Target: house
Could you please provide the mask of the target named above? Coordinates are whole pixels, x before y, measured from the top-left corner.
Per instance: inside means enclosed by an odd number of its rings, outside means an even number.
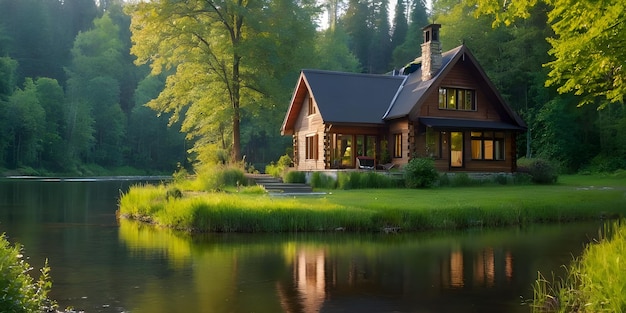
[[[506,103],[468,48],[463,45],[442,53],[439,38],[440,24],[431,24],[424,28],[424,40],[421,57],[393,75],[379,75],[303,69],[297,83],[281,129],[281,135],[291,135],[293,139],[293,158],[295,169],[303,171],[361,168],[392,164],[400,168],[415,157],[430,157],[434,159],[437,170],[441,172],[516,172],[516,136],[527,128],[525,123]]]

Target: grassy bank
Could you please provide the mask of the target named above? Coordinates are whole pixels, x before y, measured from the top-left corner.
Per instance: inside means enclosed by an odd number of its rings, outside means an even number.
[[[534,288],[535,294],[533,312],[626,312],[626,262],[624,258],[626,254],[626,230],[625,219],[606,229],[606,236],[598,243],[588,245],[581,257],[573,262],[568,269],[568,274],[566,278],[555,281],[548,281],[540,274]]]
[[[213,232],[278,232],[346,230],[351,231],[414,231],[438,229],[454,229],[472,227],[493,227],[541,222],[556,222],[614,217],[623,215],[626,210],[626,180],[622,177],[596,175],[592,176],[563,176],[557,185],[516,185],[468,187],[444,187],[432,189],[390,189],[334,190],[319,198],[305,197],[291,198],[273,197],[263,193],[242,191],[208,193],[183,191],[181,196],[168,194],[168,186],[134,186],[120,200],[120,216],[146,221],[167,227],[190,231]]]

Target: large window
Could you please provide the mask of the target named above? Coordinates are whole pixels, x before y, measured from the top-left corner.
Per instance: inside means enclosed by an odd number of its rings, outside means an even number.
[[[306,145],[305,149],[306,153],[306,159],[317,159],[318,157],[318,135],[312,135],[306,137]]]
[[[504,132],[471,132],[471,139],[472,159],[479,160],[505,160],[505,148]]]
[[[398,134],[394,134],[394,158],[401,158],[402,156],[402,133],[396,133]]]
[[[476,105],[475,94],[474,90],[453,88],[439,88],[439,109],[458,110],[468,111],[472,111],[476,110]]]
[[[441,139],[442,137],[440,132],[434,130],[429,126],[426,130],[426,154],[430,157],[439,159],[441,156]]]

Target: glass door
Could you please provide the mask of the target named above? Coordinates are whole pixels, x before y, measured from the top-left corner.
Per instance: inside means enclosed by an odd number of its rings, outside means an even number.
[[[463,167],[463,141],[464,143],[463,136],[463,132],[450,132],[450,167]]]

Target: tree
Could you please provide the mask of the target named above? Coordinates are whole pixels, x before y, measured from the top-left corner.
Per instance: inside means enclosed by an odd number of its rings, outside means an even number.
[[[341,21],[345,30],[349,37],[348,45],[351,51],[358,59],[365,72],[369,70],[368,66],[369,62],[369,51],[371,39],[371,33],[370,16],[368,6],[368,1],[353,0],[349,0],[348,7]]]
[[[554,37],[547,39],[552,47],[549,52],[555,59],[545,64],[550,68],[549,77],[545,84],[549,86],[557,86],[560,93],[573,93],[580,97],[579,105],[595,103],[601,108],[612,102],[624,103],[624,94],[626,94],[626,75],[624,71],[626,64],[626,4],[623,0],[596,1],[588,0],[544,0],[550,7],[548,14],[548,22],[554,31]],[[509,1],[502,6],[498,0],[473,0],[468,2],[469,6],[477,5],[477,14],[486,14],[494,17],[494,25],[501,23],[510,24],[518,18],[528,18],[531,14],[531,8],[537,4],[537,0]],[[605,100],[597,103],[597,97]]]
[[[5,129],[6,133],[9,137],[9,149],[8,162],[12,167],[25,166],[37,166],[43,146],[41,140],[43,137],[45,121],[45,113],[38,100],[37,93],[35,85],[31,79],[26,79],[23,89],[17,89],[9,98],[5,111],[7,119],[5,122]]]
[[[63,89],[55,79],[47,78],[39,78],[34,81],[39,103],[45,112],[45,131],[41,139],[42,143],[42,154],[41,158],[43,166],[49,169],[60,170],[68,167],[67,156],[64,138],[66,131],[66,116],[65,95]]]
[[[368,72],[373,73],[384,73],[390,71],[389,64],[390,64],[391,44],[388,8],[388,0],[376,0],[372,2],[371,16],[372,24],[372,30],[370,46],[368,56]]]
[[[108,13],[94,21],[94,29],[77,34],[72,51],[72,62],[68,69],[68,90],[69,106],[68,137],[73,152],[90,162],[97,162],[103,165],[119,165],[122,159],[123,147],[121,143],[125,133],[126,120],[120,105],[120,83],[125,76],[125,63],[122,52],[124,47],[119,37],[119,27],[113,23]],[[74,136],[77,131],[81,134]],[[78,114],[82,115],[78,121]],[[73,142],[77,138],[80,142]]]
[[[410,18],[408,31],[404,43],[396,47],[393,52],[393,64],[401,66],[410,62],[421,55],[421,45],[423,41],[423,28],[429,24],[428,19],[428,15],[426,11],[426,5],[424,0],[413,0],[410,10]]]
[[[269,22],[265,19],[274,11],[291,13],[281,17],[287,21],[298,16],[297,3],[306,7],[310,5],[307,1],[289,1],[273,5],[273,1],[212,1],[166,1],[137,3],[128,10],[132,17],[131,26],[133,46],[131,52],[138,57],[136,64],[150,64],[154,76],[171,69],[174,73],[167,77],[165,88],[156,99],[149,102],[148,106],[160,112],[172,112],[172,121],[182,120],[181,128],[189,138],[196,138],[195,145],[196,152],[202,154],[212,149],[203,149],[205,145],[219,145],[221,149],[230,150],[232,160],[241,160],[241,128],[242,110],[267,103],[259,100],[265,96],[268,86],[276,85],[273,80],[282,76],[262,76],[271,72],[269,64],[281,67],[280,62],[288,59],[271,59],[264,56],[289,56],[286,51],[299,46],[294,44],[277,51],[273,43],[278,43],[294,29],[283,29],[279,20]],[[300,22],[305,25],[314,25],[310,16]],[[300,27],[296,24],[286,23],[286,25]],[[295,44],[305,42],[305,38]]]
[[[395,10],[392,29],[391,44],[391,50],[392,52],[406,40],[408,29],[408,23],[406,15],[406,9],[405,0],[397,0]]]

